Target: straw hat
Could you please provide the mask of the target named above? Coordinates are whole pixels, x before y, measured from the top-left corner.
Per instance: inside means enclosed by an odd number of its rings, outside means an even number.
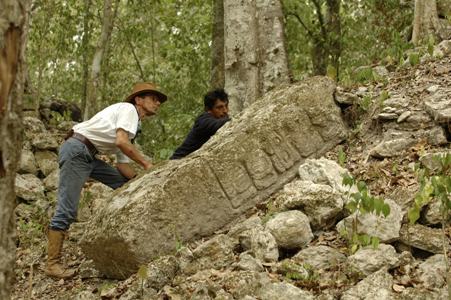
[[[142,82],[140,83],[136,83],[133,88],[132,93],[125,99],[125,103],[126,102],[134,103],[134,98],[140,94],[149,93],[155,94],[159,99],[161,104],[167,100],[167,96],[164,93],[160,92],[155,84],[148,82]]]

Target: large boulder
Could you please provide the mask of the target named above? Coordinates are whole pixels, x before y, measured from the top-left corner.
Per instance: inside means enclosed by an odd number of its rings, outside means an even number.
[[[347,131],[333,97],[335,85],[331,80],[324,77],[313,77],[303,82],[277,89],[267,94],[222,128],[202,149],[182,160],[171,161],[156,168],[115,192],[108,204],[103,207],[88,225],[80,244],[85,254],[94,261],[97,268],[108,277],[125,278],[137,270],[139,266],[159,256],[173,252],[177,242],[186,242],[210,235],[232,221],[282,187],[295,177],[300,164],[309,157],[322,155],[346,137]]]

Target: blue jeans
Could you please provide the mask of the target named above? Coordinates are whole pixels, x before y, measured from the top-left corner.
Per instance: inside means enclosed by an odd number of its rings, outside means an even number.
[[[58,160],[60,169],[56,211],[50,223],[50,228],[56,230],[67,230],[70,226],[76,220],[81,191],[88,178],[90,177],[114,189],[119,188],[129,180],[116,169],[99,159],[92,156],[86,146],[78,140],[70,137],[62,146],[59,152]]]

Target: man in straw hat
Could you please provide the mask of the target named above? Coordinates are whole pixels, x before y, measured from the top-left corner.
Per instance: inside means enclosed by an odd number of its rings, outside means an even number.
[[[141,119],[156,114],[161,104],[167,100],[167,96],[158,90],[153,83],[139,83],[134,85],[132,93],[123,102],[114,104],[99,112],[89,120],[75,125],[67,137],[66,141],[61,147],[59,153],[60,180],[59,181],[56,211],[49,225],[48,240],[48,258],[45,273],[50,276],[58,278],[69,278],[75,274],[74,270],[65,269],[60,261],[64,239],[71,223],[76,220],[78,205],[82,188],[89,177],[99,181],[114,189],[118,188],[136,175],[129,163],[131,159],[147,170],[153,166],[138,150],[131,141],[137,134]],[[96,157],[97,153],[116,154],[117,158],[116,169]]]

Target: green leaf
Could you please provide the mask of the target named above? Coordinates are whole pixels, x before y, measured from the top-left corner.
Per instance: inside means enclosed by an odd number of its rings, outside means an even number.
[[[371,244],[374,249],[377,249],[379,245],[379,241],[380,242],[378,237],[374,237],[374,235],[371,239]]]
[[[413,206],[415,207],[410,208],[408,212],[408,217],[410,224],[413,224],[419,219],[420,215],[420,211],[418,207],[417,206]]]
[[[384,216],[385,217],[386,217],[390,214],[391,210],[390,206],[386,203],[384,203],[384,205],[382,207],[382,212]]]
[[[139,269],[137,274],[138,278],[142,279],[143,280],[147,278],[148,276],[148,269],[146,265],[141,265]]]
[[[354,178],[348,174],[347,173],[343,173],[342,176],[343,180],[342,178],[342,184],[345,186],[349,186],[351,187],[354,183]]]
[[[354,213],[357,209],[357,203],[354,201],[350,201],[346,204],[346,208],[352,213]]]

